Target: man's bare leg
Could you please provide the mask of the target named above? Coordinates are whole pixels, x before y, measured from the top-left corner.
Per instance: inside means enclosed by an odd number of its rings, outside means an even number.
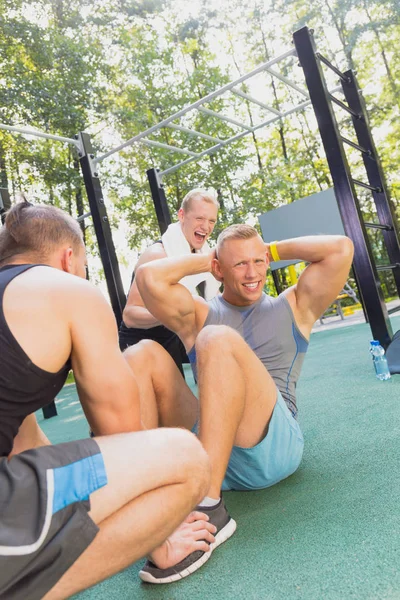
[[[265,436],[276,401],[276,387],[271,377],[261,362],[239,334],[229,327],[219,325],[205,327],[199,334],[196,341],[196,349],[199,383],[200,405],[200,430],[199,437],[211,460],[211,484],[207,496],[218,499],[233,444],[245,447],[253,447]],[[156,342],[144,341],[128,349],[124,355],[135,374],[140,391],[142,419],[147,427],[168,426],[178,426],[191,429],[197,419],[197,400],[190,390],[169,354]]]
[[[238,333],[226,326],[208,326],[201,331],[196,341],[196,350],[199,382],[200,404],[200,428],[199,437],[211,460],[211,483],[206,495],[208,500],[213,500],[217,503],[231,452],[234,444],[244,447],[253,447],[265,436],[276,401],[276,387],[272,379],[260,361]],[[174,535],[168,539],[174,544]],[[234,527],[228,533],[232,535]],[[202,511],[201,504],[198,510]]]
[[[127,349],[123,354],[135,375],[139,389],[142,421],[147,428],[164,427],[182,427],[191,430],[198,418],[198,401],[189,388],[172,358],[160,344],[150,340],[145,340]]]
[[[208,326],[201,331],[196,341],[196,350],[199,382],[200,404],[200,427],[199,438],[211,460],[211,482],[207,497],[218,499],[233,445],[244,447],[252,447],[259,443],[266,434],[276,401],[276,387],[271,377],[261,362],[239,334],[231,328],[224,326]]]
[[[175,563],[194,550],[208,551],[208,543],[212,543],[214,527],[203,521],[196,520],[190,527],[190,533],[181,544],[181,548],[172,549],[168,543],[161,545],[185,518],[203,496],[209,484],[209,463],[205,452],[193,435],[182,430],[164,429],[103,437],[96,439],[102,453],[108,478],[108,484],[91,495],[91,517],[99,525],[100,531],[92,543],[43,600],[62,600],[116,573],[157,547],[159,559],[164,567]]]

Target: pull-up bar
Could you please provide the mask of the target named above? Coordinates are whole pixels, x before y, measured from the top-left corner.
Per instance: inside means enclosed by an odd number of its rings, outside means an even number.
[[[308,100],[276,116],[243,131],[226,140],[224,140],[212,147],[200,153],[195,157],[187,159],[159,173],[160,177],[173,172],[182,166],[207,155],[212,154],[221,148],[235,141],[240,139],[248,134],[288,116],[294,112],[303,110],[311,104],[311,100]],[[330,91],[333,92],[341,91],[341,87],[337,86]]]
[[[79,142],[75,139],[49,134],[42,132],[34,130],[24,129],[0,123],[0,129],[5,130],[12,132],[19,133],[26,135],[30,135],[36,137],[55,140],[67,143],[72,144],[79,148]]]
[[[296,51],[292,49],[271,60],[258,66],[257,68],[234,81],[229,83],[215,91],[200,99],[194,103],[175,113],[166,119],[135,136],[104,154],[94,159],[96,164],[102,161],[117,152],[129,146],[156,131],[166,126],[170,123],[186,114],[186,113],[195,109],[219,96],[225,92],[230,90],[240,83],[266,70],[273,65],[288,57],[296,55]]]

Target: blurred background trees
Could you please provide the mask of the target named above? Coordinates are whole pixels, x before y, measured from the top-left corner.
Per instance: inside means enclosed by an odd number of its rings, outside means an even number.
[[[80,131],[90,132],[97,153],[102,153],[146,129],[189,104],[290,48],[293,31],[307,24],[312,29],[320,52],[341,69],[354,68],[364,93],[373,132],[388,184],[392,205],[400,217],[400,7],[396,0],[267,0],[221,0],[217,6],[209,0],[190,2],[182,0],[68,0],[0,0],[0,122],[16,126],[27,126],[70,138]],[[212,187],[217,191],[222,208],[217,230],[230,223],[241,221],[256,223],[257,214],[329,187],[332,183],[311,107],[258,130],[210,156],[186,164],[163,179],[172,214],[176,212],[185,193],[193,187]],[[139,143],[101,163],[100,176],[113,225],[121,265],[131,266],[138,251],[159,235],[145,170],[157,166],[163,170],[183,160],[182,155]],[[74,149],[59,142],[35,139],[0,131],[0,182],[14,197],[22,191],[30,200],[53,203],[76,217],[89,210]],[[298,101],[294,93],[266,73],[237,88],[280,111]],[[268,119],[272,114],[231,93],[207,106],[251,126]],[[215,138],[226,139],[238,133],[240,128],[199,112],[190,113],[179,123]],[[152,140],[201,153],[213,142],[193,137],[182,131],[167,128],[153,135]],[[278,69],[304,87],[302,73],[295,60],[287,60]],[[90,253],[96,256],[96,245],[90,222],[86,220],[86,239]],[[372,220],[372,203],[368,193],[360,196],[366,220]],[[377,259],[385,261],[379,231],[371,237]],[[389,274],[384,282],[387,295],[394,293]],[[101,269],[92,270],[95,280],[101,280]],[[356,171],[358,157],[350,153]],[[345,129],[347,116],[341,117]]]

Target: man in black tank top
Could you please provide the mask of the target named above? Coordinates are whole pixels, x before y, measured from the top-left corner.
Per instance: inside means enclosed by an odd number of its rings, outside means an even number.
[[[146,308],[137,288],[133,275],[131,285],[119,332],[119,340],[121,351],[145,339],[151,339],[162,345],[171,356],[183,375],[182,362],[189,362],[183,345],[178,336],[159,322]],[[181,230],[191,252],[200,251],[204,246],[212,233],[216,222],[219,205],[215,197],[211,192],[199,188],[191,191],[186,195],[178,212]],[[163,241],[159,240],[143,252],[136,266],[137,269],[141,264],[171,255],[168,248],[164,247]],[[204,297],[204,281],[196,286],[198,294]],[[175,254],[179,254],[178,247]]]
[[[102,296],[85,278],[85,250],[79,226],[72,218],[53,206],[36,206],[23,202],[10,209],[0,234],[0,598],[19,600],[67,598],[124,568],[151,551],[152,560],[162,568],[173,564],[164,540],[187,517],[187,526],[191,532],[200,523],[204,533],[194,534],[191,549],[207,551],[213,539],[214,527],[206,522],[203,513],[188,514],[205,493],[209,476],[208,457],[193,435],[180,429],[149,430],[157,425],[142,408],[139,394],[154,394],[153,389],[137,379],[118,348],[116,323],[111,308]],[[98,437],[52,446],[37,424],[34,412],[52,401],[63,385],[71,366],[74,371],[80,400],[91,428]],[[141,356],[150,370],[169,356],[162,349],[150,360],[145,347]],[[178,562],[188,549],[186,543],[172,559]],[[182,417],[181,427],[188,425]]]

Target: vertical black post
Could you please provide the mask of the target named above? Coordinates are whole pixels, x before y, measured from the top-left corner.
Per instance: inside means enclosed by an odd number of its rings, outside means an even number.
[[[55,401],[52,401],[52,402],[44,407],[43,407],[42,411],[44,419],[48,419],[58,415],[57,410],[55,403]]]
[[[392,330],[379,279],[362,216],[356,197],[356,193],[334,113],[331,104],[321,66],[317,58],[311,32],[305,27],[295,32],[293,37],[298,57],[304,72],[306,82],[316,117],[335,189],[336,197],[346,233],[353,241],[355,248],[355,252],[353,264],[357,279],[362,289],[362,296],[374,339],[378,340],[386,348],[391,341]]]
[[[398,235],[396,229],[396,222],[393,216],[388,199],[388,194],[384,175],[372,136],[364,100],[360,94],[358,83],[353,72],[350,70],[344,73],[346,80],[341,82],[345,97],[349,105],[361,117],[357,118],[352,116],[353,123],[360,146],[367,150],[367,153],[363,152],[363,160],[370,185],[375,188],[372,192],[380,224],[387,226],[387,229],[382,229],[382,232],[390,263],[397,266],[392,270],[399,297],[400,295],[400,249]]]
[[[107,286],[112,306],[118,326],[119,326],[122,320],[122,314],[126,301],[126,296],[123,287],[114,245],[100,182],[93,161],[93,151],[89,134],[81,132],[78,137],[80,144],[79,158],[90,207],[92,217],[106,279]]]
[[[273,279],[276,291],[278,295],[282,292],[282,287],[280,284],[279,277],[277,271],[278,270],[271,270],[271,274]]]
[[[5,212],[11,208],[11,203],[8,189],[4,188],[0,188],[0,211],[1,223],[4,224],[5,216]]]
[[[147,174],[154,205],[161,234],[165,233],[166,229],[171,222],[171,217],[164,190],[159,173],[158,169],[154,168],[147,170]]]

